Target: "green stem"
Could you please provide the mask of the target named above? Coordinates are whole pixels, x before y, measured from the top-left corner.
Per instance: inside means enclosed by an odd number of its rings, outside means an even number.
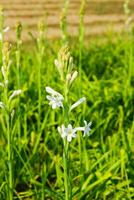
[[[45,189],[44,191],[45,185],[45,171],[46,173],[45,167],[45,163],[43,163],[42,172],[42,200],[45,200]]]
[[[79,31],[79,81],[81,86],[81,80],[82,66],[82,52],[84,44],[84,17],[86,4],[86,0],[81,0],[80,15]],[[80,86],[79,89],[80,87],[79,92],[80,94],[79,95],[81,96],[81,92],[82,88]]]
[[[5,90],[5,105],[7,106],[6,117],[7,133],[7,141],[8,145],[7,149],[8,153],[8,162],[9,178],[9,191],[8,189],[9,195],[8,193],[9,197],[9,200],[13,200],[13,172],[12,157],[12,142],[10,128],[10,121],[9,110],[8,95],[8,89],[6,85]]]
[[[13,175],[12,170],[13,172],[12,163],[12,144],[11,140],[10,127],[9,122],[9,118],[8,114],[6,118],[7,124],[7,129],[8,143],[8,161],[9,175],[9,200],[13,200]]]
[[[40,128],[41,116],[41,62],[42,64],[41,59],[41,55],[39,59],[38,74],[38,132],[40,132]]]
[[[60,26],[62,33],[62,43],[63,45],[67,43],[67,15],[69,3],[69,0],[64,0],[64,3],[61,15]]]
[[[64,170],[64,179],[65,195],[65,200],[70,200],[71,198],[71,191],[70,182],[69,178],[70,180],[69,167],[69,149],[68,151],[69,145],[66,139],[65,138],[63,142],[64,146],[63,156]],[[64,87],[64,93],[65,101],[64,116],[65,126],[67,126],[69,122],[69,116],[68,101],[68,86],[67,82],[65,82]]]
[[[69,200],[69,176],[68,161],[68,144],[66,140],[64,140],[64,149],[63,156],[64,170],[64,179],[65,193],[65,200]]]
[[[18,39],[17,44],[16,58],[17,70],[17,84],[19,90],[20,88],[20,59],[21,49],[20,45],[21,41],[19,40]],[[20,143],[21,134],[20,119],[20,97],[18,97],[18,102],[19,100],[18,105],[18,125],[17,123],[18,127],[18,135],[19,141]]]

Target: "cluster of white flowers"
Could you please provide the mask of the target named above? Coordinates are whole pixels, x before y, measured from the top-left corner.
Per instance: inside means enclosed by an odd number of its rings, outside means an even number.
[[[9,61],[11,61],[9,57],[10,51],[10,44],[8,43],[4,43],[2,51],[3,61],[3,66],[1,67],[1,71],[3,78],[3,82],[0,82],[0,87],[2,87],[4,91],[7,87],[8,89],[8,83],[9,83],[8,79],[10,66],[11,62]],[[18,96],[22,93],[22,90],[20,89],[16,90],[14,90],[10,96],[7,96],[8,100],[8,103],[10,107],[10,103],[12,102],[12,99]],[[5,109],[7,109],[7,102],[2,102],[1,100],[0,104],[0,108]],[[10,28],[6,28],[7,31]]]
[[[85,125],[84,127],[79,127],[73,128],[71,124],[70,123],[67,127],[67,129],[64,124],[60,127],[58,127],[58,131],[60,134],[62,138],[67,138],[67,141],[70,142],[73,140],[71,139],[77,137],[77,136],[76,132],[79,131],[83,131],[84,133],[83,137],[85,137],[87,134],[89,137],[89,133],[91,129],[91,124],[92,124],[91,122],[87,123],[88,122],[84,121]]]
[[[72,85],[75,79],[77,78],[78,74],[77,70],[76,70],[74,65],[73,58],[70,53],[69,49],[70,48],[66,45],[62,47],[58,54],[58,57],[54,62],[61,79],[65,87],[64,89],[68,91],[65,91],[65,95],[67,95],[66,92],[68,92]],[[67,128],[63,123],[61,127],[58,127],[58,131],[63,139],[67,139],[68,142],[71,142],[73,137],[74,139],[77,135],[77,131],[81,131],[83,132],[83,136],[84,138],[87,134],[89,137],[89,133],[91,129],[91,122],[87,123],[87,121],[84,121],[84,125],[83,127],[79,127],[73,128],[74,127],[70,124],[67,125]],[[66,106],[64,106],[64,98],[61,94],[50,87],[46,86],[46,91],[48,94],[46,97],[49,102],[49,104],[52,108],[53,109],[60,108],[60,107],[65,109],[66,111]],[[86,97],[82,97],[68,108],[67,107],[68,116],[70,112],[81,104],[86,101]]]
[[[64,99],[62,95],[51,88],[50,87],[46,87],[46,91],[49,95],[46,96],[46,98],[50,101],[49,104],[50,105],[52,106],[52,109],[56,109],[58,107],[63,107],[63,103],[62,103]]]
[[[70,142],[71,142],[73,137],[74,139],[77,135],[76,132],[79,131],[83,131],[83,136],[84,138],[87,134],[89,137],[89,133],[91,129],[91,124],[92,124],[91,122],[87,123],[87,121],[84,121],[85,126],[81,127],[79,127],[73,128],[71,124],[69,124],[66,128],[64,124],[60,127],[58,127],[58,131],[63,139],[67,138],[67,141]],[[54,109],[61,107],[65,107],[63,105],[64,98],[61,94],[50,87],[46,87],[46,91],[49,95],[46,96],[47,100],[49,100],[49,105],[53,107],[51,108]],[[70,107],[70,111],[71,111],[82,103],[86,101],[86,98],[84,97],[82,98],[81,98],[75,103]]]
[[[57,109],[55,108],[63,107],[63,102],[64,98],[61,94],[50,87],[47,86],[46,89],[46,91],[49,95],[46,96],[47,100],[49,100],[49,105],[53,106],[52,107],[52,109]],[[85,101],[86,101],[86,98],[84,97],[82,98],[81,98],[75,103],[70,107],[70,111],[71,111]]]

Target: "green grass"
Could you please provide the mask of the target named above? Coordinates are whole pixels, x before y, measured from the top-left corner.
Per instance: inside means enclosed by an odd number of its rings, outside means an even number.
[[[76,102],[80,96],[85,96],[87,101],[71,113],[70,120],[74,126],[82,126],[83,120],[92,121],[92,127],[91,136],[83,138],[80,132],[77,138],[73,139],[69,146],[69,161],[67,166],[69,167],[69,186],[72,190],[72,200],[91,200],[95,199],[100,200],[130,200],[134,199],[134,174],[133,170],[134,166],[134,76],[134,35],[130,36],[126,34],[119,35],[113,34],[102,40],[98,40],[86,41],[86,45],[79,45],[77,37],[74,42],[70,41],[71,51],[74,58],[75,65],[79,67],[80,60],[81,76],[75,82],[70,92],[68,97],[72,102]],[[14,117],[10,126],[12,141],[10,149],[12,152],[13,199],[41,200],[45,199],[60,200],[65,199],[64,184],[63,142],[56,128],[63,123],[63,117],[61,109],[52,110],[46,99],[45,87],[49,86],[63,94],[64,92],[63,84],[54,64],[55,59],[61,46],[58,40],[54,42],[43,40],[41,35],[39,44],[24,45],[18,50],[16,43],[12,46],[10,60],[12,60],[9,77],[9,86],[8,90],[9,94],[20,87],[23,92],[20,97],[13,102],[11,110],[15,109]],[[5,113],[1,108],[0,113],[0,200],[9,200],[9,181],[9,161],[7,156],[9,152],[9,147],[7,139],[7,127],[5,119]],[[19,63],[16,65],[16,49],[20,52],[20,56]],[[0,88],[0,97],[3,98],[2,88]],[[2,74],[0,79],[2,82]]]

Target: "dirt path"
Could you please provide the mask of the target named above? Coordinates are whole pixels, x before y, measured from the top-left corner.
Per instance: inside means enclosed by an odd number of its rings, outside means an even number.
[[[63,5],[62,0],[0,0],[0,4],[4,7],[5,13],[5,26],[10,26],[11,28],[10,32],[6,35],[6,39],[11,40],[15,40],[14,34],[15,30],[15,25],[17,21],[21,21],[23,25],[23,40],[30,40],[28,33],[30,30],[35,36],[37,33],[37,24],[41,18],[47,15],[46,22],[48,27],[47,36],[50,38],[60,37],[60,33],[59,24],[62,6]],[[123,10],[123,6],[124,0],[87,0],[86,13],[84,20],[86,36],[91,35],[96,35],[105,33],[110,26],[116,31],[120,31],[123,26],[125,19]],[[79,14],[80,4],[81,0],[70,0],[67,21],[68,19],[68,31],[71,32],[71,35],[78,35]],[[134,10],[134,2],[130,5],[132,10]]]

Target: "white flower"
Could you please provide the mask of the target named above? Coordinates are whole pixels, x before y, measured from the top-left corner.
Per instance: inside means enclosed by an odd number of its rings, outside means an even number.
[[[58,127],[58,131],[63,139],[64,138],[67,136],[67,132],[65,126],[63,125],[60,127]]]
[[[13,92],[9,98],[9,101],[15,97],[21,94],[22,92],[22,90],[20,89],[18,90],[13,91]]]
[[[67,74],[66,78],[69,84],[70,86],[77,77],[78,75],[78,73],[79,72],[75,71],[71,74],[72,73]]]
[[[91,127],[90,129],[92,123],[91,122],[87,123],[88,122],[84,121],[85,125],[84,127],[79,127],[73,128],[71,124],[70,123],[67,127],[67,129],[64,124],[60,127],[58,127],[58,131],[63,139],[67,138],[67,141],[70,142],[72,141],[72,138],[78,137],[77,136],[76,132],[79,131],[83,131],[84,133],[83,137],[85,137],[87,134],[89,137],[89,133],[91,129]]]
[[[74,129],[77,131],[83,131],[84,133],[83,137],[85,137],[87,134],[89,137],[90,134],[89,133],[91,129],[92,122],[86,123],[88,122],[84,120],[84,122],[85,126],[83,127],[78,127]]]
[[[77,78],[78,74],[78,72],[76,71],[74,71],[71,77],[70,81],[70,85],[71,85],[73,81]]]
[[[46,98],[50,101],[49,104],[50,105],[52,106],[52,109],[54,109],[58,107],[63,107],[63,103],[62,102],[64,99],[62,95],[51,88],[50,87],[46,87],[46,92],[50,94],[51,95],[47,95]]]
[[[4,85],[1,81],[0,83],[0,87],[4,87]]]
[[[5,83],[7,84],[8,83],[7,76],[7,71],[3,65],[1,68],[1,70]]]
[[[88,122],[84,120],[85,125],[84,129],[84,133],[83,137],[85,137],[87,134],[89,137],[89,133],[91,129],[92,122],[86,123]]]
[[[63,66],[61,62],[57,59],[56,60],[55,58],[54,63],[62,79],[63,77],[63,72],[64,74],[63,70]]]
[[[71,106],[70,111],[71,111],[76,107],[78,106],[85,101],[86,101],[86,98],[84,97],[82,98],[81,98],[75,103]]]
[[[5,106],[3,102],[0,102],[0,108],[3,108],[1,109],[5,108]]]
[[[3,30],[4,34],[5,33],[9,31],[10,29],[10,27],[8,26],[4,29]]]
[[[58,127],[58,130],[62,138],[65,138],[66,137],[68,142],[71,142],[73,137],[74,139],[77,135],[76,134],[77,129],[76,131],[75,127],[74,129],[70,123],[67,128],[63,125],[60,127],[62,128]]]
[[[5,30],[4,28],[2,32],[0,32],[0,40],[4,39],[3,38],[3,33],[5,33],[9,31],[10,27],[6,27]]]

